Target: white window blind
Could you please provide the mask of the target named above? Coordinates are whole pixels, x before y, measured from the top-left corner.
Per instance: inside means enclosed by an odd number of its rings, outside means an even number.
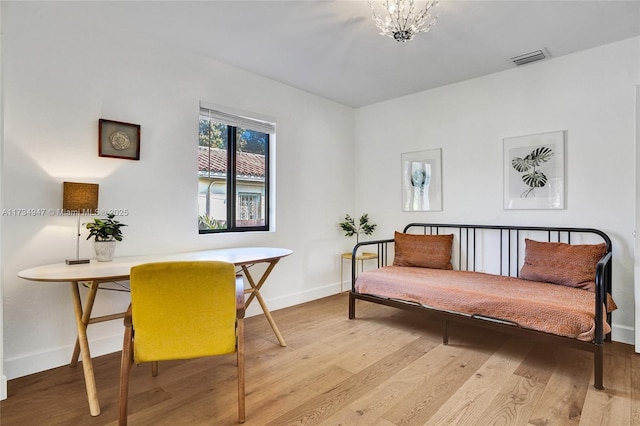
[[[227,125],[255,131],[270,134],[275,134],[275,123],[266,120],[250,117],[248,113],[233,113],[222,111],[216,107],[216,109],[207,107],[200,104],[200,112],[201,116],[209,117],[210,120]]]

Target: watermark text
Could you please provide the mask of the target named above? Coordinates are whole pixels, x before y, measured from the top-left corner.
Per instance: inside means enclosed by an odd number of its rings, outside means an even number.
[[[77,216],[78,214],[82,215],[103,216],[111,215],[112,214],[116,216],[129,216],[129,209],[109,209],[87,210],[74,211],[62,209],[48,208],[10,208],[8,209],[2,209],[0,215],[3,217],[39,217],[46,216],[50,217],[59,216]]]

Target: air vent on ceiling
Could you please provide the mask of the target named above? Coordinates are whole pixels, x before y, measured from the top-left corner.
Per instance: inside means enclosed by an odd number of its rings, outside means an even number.
[[[519,55],[511,58],[512,62],[517,65],[522,65],[544,59],[548,56],[548,51],[545,49],[541,50],[538,50]]]

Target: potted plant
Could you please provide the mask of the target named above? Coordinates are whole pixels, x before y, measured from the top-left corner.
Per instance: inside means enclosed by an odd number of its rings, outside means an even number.
[[[340,228],[345,232],[345,236],[350,237],[356,234],[356,245],[359,241],[359,234],[362,233],[366,235],[371,235],[374,231],[377,225],[373,223],[369,223],[369,219],[368,214],[365,213],[360,217],[358,225],[356,225],[354,218],[347,214],[344,222],[339,223]]]
[[[122,241],[123,237],[121,227],[128,226],[114,219],[116,214],[107,214],[107,219],[94,218],[94,221],[85,224],[89,232],[87,239],[94,238],[94,245],[98,261],[111,261],[115,250],[115,245],[117,241]]]

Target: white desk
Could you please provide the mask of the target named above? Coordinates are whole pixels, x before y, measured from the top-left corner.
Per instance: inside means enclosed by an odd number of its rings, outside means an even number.
[[[293,253],[290,249],[257,247],[249,247],[199,251],[164,255],[125,257],[114,258],[111,262],[98,262],[94,260],[87,264],[69,265],[62,263],[46,265],[20,271],[17,276],[28,280],[50,282],[70,282],[78,335],[70,366],[77,366],[78,356],[81,354],[90,411],[92,416],[100,415],[100,410],[86,330],[89,324],[124,317],[123,313],[94,318],[90,318],[94,301],[101,282],[129,279],[131,267],[145,263],[167,261],[205,261],[212,260],[229,262],[241,268],[251,288],[244,290],[249,295],[245,303],[247,308],[254,298],[258,301],[281,346],[287,346],[261,295],[260,290],[271,272],[280,259]],[[259,263],[268,263],[267,269],[256,283],[249,271],[250,266]],[[83,307],[79,289],[81,282],[89,282],[89,291]]]

